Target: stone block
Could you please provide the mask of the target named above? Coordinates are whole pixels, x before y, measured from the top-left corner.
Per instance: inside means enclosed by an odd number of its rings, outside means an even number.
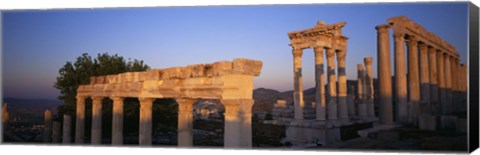
[[[429,130],[433,131],[436,130],[436,118],[435,116],[423,114],[419,116],[419,128],[422,130]]]
[[[105,82],[105,76],[96,76],[95,79],[96,77],[95,82],[95,84],[104,84]]]
[[[233,60],[233,73],[235,74],[239,74],[250,75],[259,76],[263,65],[261,61],[245,59],[246,58],[239,58]]]
[[[106,83],[112,84],[113,83],[118,83],[117,79],[117,75],[107,75],[106,78]]]
[[[442,129],[455,129],[457,122],[457,116],[452,116],[442,115],[440,121],[441,121],[441,125],[440,123]]]
[[[217,62],[213,63],[213,75],[215,76],[219,76],[223,75],[232,74],[233,66],[232,68],[232,63],[227,61],[219,61],[221,62]]]

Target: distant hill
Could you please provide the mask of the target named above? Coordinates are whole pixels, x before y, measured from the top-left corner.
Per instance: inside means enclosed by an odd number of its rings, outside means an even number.
[[[44,115],[45,110],[49,109],[54,115],[56,112],[57,106],[63,104],[63,102],[58,100],[48,99],[27,99],[17,98],[5,97],[4,99],[3,97],[3,102],[8,104],[8,112],[9,112],[11,116],[10,117],[12,118],[16,116],[28,116],[39,117],[43,118],[43,113]]]

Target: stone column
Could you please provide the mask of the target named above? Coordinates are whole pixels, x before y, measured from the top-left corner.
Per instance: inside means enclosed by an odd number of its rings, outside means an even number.
[[[405,47],[405,38],[404,40],[405,35],[404,33],[400,31],[401,32],[396,31],[398,32],[394,32],[394,36],[395,56],[395,72],[396,94],[396,100],[398,117],[397,117],[399,122],[403,123],[407,123],[408,122],[408,118],[407,91],[407,81],[406,74]]]
[[[415,124],[417,124],[418,114],[419,110],[420,94],[419,72],[418,53],[418,45],[417,40],[414,36],[410,36],[408,39],[407,43],[408,49],[408,89],[409,103],[408,107],[409,111],[408,110],[409,116],[409,122]]]
[[[446,110],[447,110],[445,106],[446,97],[445,96],[445,74],[444,63],[443,52],[441,51],[437,51],[437,70],[438,76],[437,74],[438,80],[437,79],[438,83],[439,104],[437,112],[438,111],[442,113],[442,114],[446,114]]]
[[[336,120],[337,118],[337,99],[336,84],[335,65],[335,59],[334,61],[335,55],[335,49],[329,48],[326,51],[328,67],[328,73],[327,71],[328,77],[328,87],[329,93],[328,104],[327,109],[328,107],[328,119],[331,120]]]
[[[92,97],[92,117],[91,136],[91,143],[94,144],[101,144],[102,136],[102,103],[103,97]]]
[[[49,143],[51,142],[52,134],[52,112],[48,110],[47,109],[44,113],[44,141],[45,143]]]
[[[299,120],[303,120],[303,111],[304,105],[303,94],[303,90],[302,71],[302,57],[303,51],[302,49],[293,47],[293,51],[294,63],[294,119]]]
[[[2,130],[4,133],[7,129],[8,122],[9,118],[9,114],[7,108],[7,103],[4,103],[2,106]]]
[[[53,121],[52,126],[52,143],[58,143],[60,142],[61,134],[61,123],[57,121]]]
[[[450,101],[452,105],[452,112],[458,112],[458,102],[456,97],[457,91],[457,82],[458,82],[457,78],[458,72],[456,68],[457,64],[456,58],[453,56],[451,56],[450,58],[450,62],[451,70],[450,68],[451,76],[451,101]]]
[[[392,76],[391,72],[390,51],[390,46],[389,35],[390,25],[380,25],[376,26],[377,34],[377,56],[378,60],[377,67],[377,72],[379,83],[379,122],[384,125],[393,125],[393,114],[392,91]],[[396,38],[396,44],[399,44],[400,40],[399,42]],[[399,113],[403,118],[404,113]],[[397,52],[400,49],[395,48]]]
[[[325,84],[324,63],[324,59],[323,57],[324,47],[316,47],[314,48],[315,56],[315,73],[316,91],[315,96],[316,104],[315,109],[316,107],[316,120],[326,120],[326,110],[325,89]]]
[[[452,102],[451,97],[452,87],[452,75],[451,70],[450,55],[446,54],[444,54],[444,65],[445,87],[445,94],[446,98],[445,103],[446,113],[448,114],[452,112]]]
[[[81,96],[77,96],[76,99],[76,114],[75,139],[75,143],[78,144],[83,144],[84,142],[84,137],[85,133],[84,132],[85,128],[84,123],[85,125],[85,97]]]
[[[145,146],[146,145],[151,145],[152,143],[152,107],[154,99],[155,98],[139,98],[140,104],[140,118],[139,137],[139,145]]]
[[[346,70],[346,49],[342,49],[344,50],[338,50],[337,54],[338,74],[338,96],[337,96],[339,111],[339,115],[340,119],[344,120],[348,120],[348,114],[347,95],[347,89]]]
[[[421,44],[419,45],[420,49],[420,89],[421,89],[420,92],[421,101],[426,102],[424,103],[430,104],[430,93],[429,68],[429,62],[428,46],[425,44]]]
[[[369,117],[375,117],[374,106],[374,95],[373,76],[373,71],[372,67],[373,59],[372,57],[366,57],[368,58],[364,58],[365,72],[365,86],[366,90],[365,95],[366,95],[365,100],[366,98],[367,115]]]
[[[68,115],[64,115],[63,118],[63,129],[62,142],[65,144],[67,144],[71,142],[71,136],[70,138],[71,130],[71,117]]]
[[[192,106],[197,101],[194,99],[176,99],[179,108],[178,117],[178,146],[181,147],[192,147],[193,145],[193,110]]]
[[[436,110],[439,108],[434,108],[438,106],[438,93],[437,68],[437,64],[436,51],[434,47],[428,49],[429,57],[429,76],[430,88],[429,86],[430,92],[430,106],[431,104],[434,109],[430,109],[434,111],[433,114],[437,114],[438,111]]]
[[[251,110],[254,103],[253,99],[222,99],[221,101],[225,108],[225,119],[224,142],[224,148],[251,148],[252,144],[251,120]]]
[[[366,104],[364,100],[366,96],[365,94],[366,90],[365,81],[365,72],[362,64],[357,64],[357,99],[358,111],[359,117],[365,118],[367,115],[367,109]]]
[[[122,97],[110,97],[113,101],[113,108],[112,127],[112,145],[122,145],[123,143],[123,121],[124,105],[124,101],[123,103],[124,98]]]

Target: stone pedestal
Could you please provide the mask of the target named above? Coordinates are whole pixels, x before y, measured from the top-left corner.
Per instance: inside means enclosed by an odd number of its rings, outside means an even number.
[[[154,99],[152,98],[139,98],[140,104],[140,114],[139,141],[139,145],[145,146],[147,145],[151,145],[152,143],[152,108]]]
[[[222,99],[221,101],[225,108],[225,122],[224,145],[225,148],[250,148],[252,145],[251,117],[251,110],[254,103],[253,99]]]
[[[52,134],[52,112],[48,110],[47,109],[44,113],[44,141],[45,143],[49,143],[51,142]]]
[[[392,78],[391,74],[390,51],[389,35],[390,25],[380,25],[376,27],[377,33],[377,54],[378,60],[377,67],[379,82],[379,120],[381,124],[386,125],[393,125],[393,114],[392,91]],[[404,54],[403,51],[403,36],[399,36],[397,33],[396,38],[400,38],[395,40],[395,55],[400,54]],[[402,106],[398,106],[399,111],[398,115],[402,118],[406,116],[406,109],[402,109],[404,105],[400,105]],[[404,62],[404,59],[398,60],[396,56],[395,62]],[[400,46],[396,44],[402,44]],[[396,75],[399,75],[396,71]],[[400,70],[395,69],[399,72]],[[400,81],[396,81],[397,83]]]
[[[338,118],[337,115],[337,97],[336,84],[335,65],[335,59],[334,61],[335,55],[335,49],[329,48],[328,47],[326,54],[327,54],[328,72],[327,71],[328,79],[328,92],[329,90],[328,104],[327,109],[328,107],[328,119],[331,120],[335,120]]]
[[[303,94],[303,90],[302,71],[302,56],[303,52],[302,49],[294,48],[292,54],[293,52],[294,62],[294,118],[298,120],[303,120],[303,111],[304,105]]]
[[[326,120],[326,111],[327,105],[326,107],[325,90],[325,84],[324,63],[323,56],[324,48],[322,47],[316,47],[314,48],[315,56],[315,71],[316,91],[315,95],[316,107],[315,105],[316,111],[316,120],[322,120],[320,121]]]
[[[176,100],[177,102],[179,107],[178,118],[178,146],[181,147],[192,147],[193,145],[193,131],[192,133],[193,127],[193,110],[192,106],[197,101],[193,99],[178,99]]]
[[[77,96],[76,99],[76,113],[75,138],[75,143],[78,144],[83,144],[84,142],[84,132],[85,128],[84,124],[85,122],[85,97],[81,96]]]
[[[61,132],[61,123],[56,121],[53,121],[52,128],[52,143],[59,143],[61,138],[62,133]]]
[[[65,144],[71,143],[71,136],[70,138],[71,130],[71,117],[68,115],[64,115],[63,118],[63,129],[62,142]]]
[[[347,96],[347,91],[346,72],[346,50],[344,49],[342,50],[338,50],[337,54],[338,70],[338,96],[337,96],[339,112],[339,118],[343,120],[347,120],[349,119],[348,115]]]
[[[91,143],[94,144],[101,144],[102,134],[102,103],[103,97],[92,97],[92,118],[91,137]]]
[[[113,109],[112,128],[112,145],[122,145],[123,143],[123,119],[124,105],[123,100],[125,99],[121,97],[114,97],[110,98],[113,100]]]

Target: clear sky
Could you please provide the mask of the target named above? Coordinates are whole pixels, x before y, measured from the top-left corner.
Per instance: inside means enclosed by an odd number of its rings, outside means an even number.
[[[457,2],[453,3],[409,3],[387,4],[337,4],[291,5],[237,6],[132,8],[100,9],[2,11],[2,37],[3,97],[40,98],[54,98],[60,94],[53,86],[60,68],[68,61],[73,61],[85,51],[92,56],[105,52],[112,54],[118,54],[126,58],[144,60],[151,68],[161,68],[236,59],[240,57],[264,61],[261,75],[255,79],[255,88],[263,87],[284,91],[293,89],[293,62],[288,32],[310,28],[314,26],[319,19],[329,24],[344,21],[348,23],[343,29],[343,34],[348,37],[347,62],[347,79],[357,79],[356,64],[363,63],[363,57],[374,57],[374,77],[376,77],[376,25],[386,24],[388,18],[402,15],[406,16],[455,46],[460,54],[462,63],[466,63],[467,49],[467,2]],[[303,55],[303,66],[304,88],[314,87],[314,50],[306,49]]]

